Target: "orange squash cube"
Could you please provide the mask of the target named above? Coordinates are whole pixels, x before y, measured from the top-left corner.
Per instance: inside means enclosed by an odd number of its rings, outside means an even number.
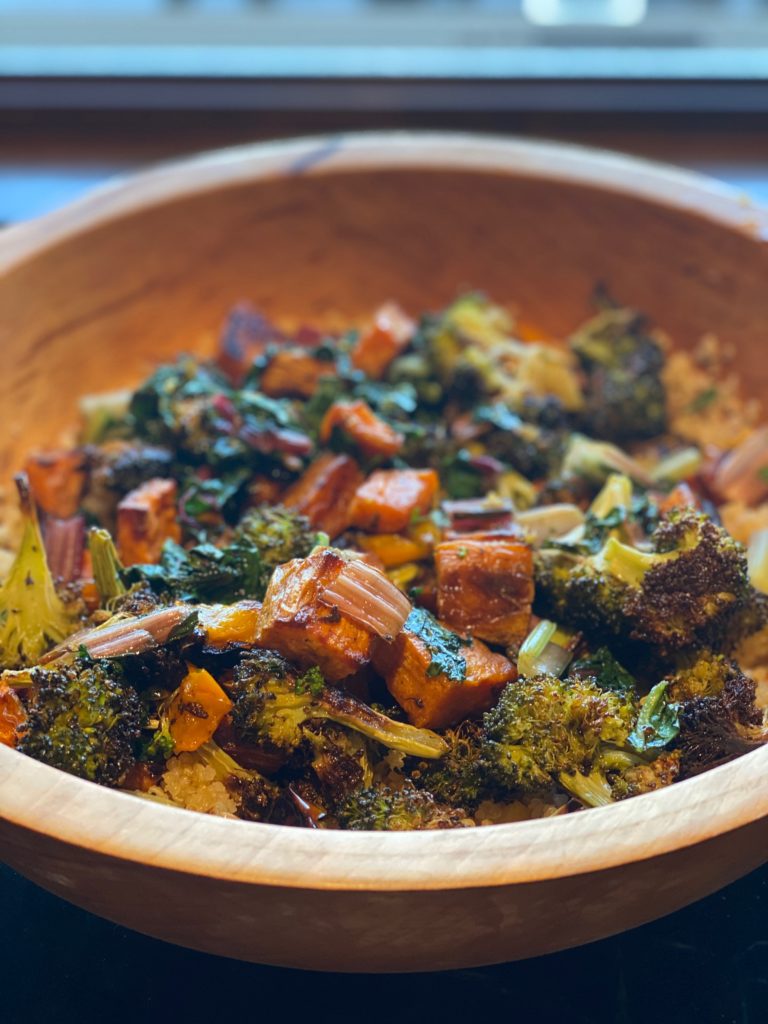
[[[439,485],[439,478],[434,470],[393,470],[376,470],[357,490],[350,508],[351,524],[371,533],[397,533],[406,529],[415,515],[426,514],[432,507]]]
[[[298,480],[287,489],[282,498],[282,502],[285,507],[294,509],[308,518],[312,528],[323,531],[333,539],[350,526],[349,510],[356,491],[362,479],[362,474],[358,465],[350,456],[326,452],[318,457]]]
[[[469,535],[438,544],[435,549],[435,563],[437,579],[437,605],[439,618],[459,633],[468,633],[490,643],[506,646],[519,644],[528,635],[534,590],[532,549],[514,535]]]
[[[518,676],[515,666],[503,655],[492,652],[480,641],[474,640],[459,651],[466,664],[465,678],[458,682],[445,674],[429,675],[433,656],[424,641],[406,627],[391,644],[378,640],[373,651],[373,667],[384,677],[388,690],[403,709],[412,725],[436,729],[447,728],[469,717],[475,717],[492,708],[504,686]]]
[[[387,302],[378,309],[369,327],[361,333],[351,352],[350,358],[353,366],[372,379],[380,379],[392,361],[405,350],[410,342],[416,329],[416,324],[396,303]]]
[[[117,518],[117,550],[124,565],[155,563],[159,560],[165,541],[169,539],[179,542],[181,538],[181,529],[177,519],[177,485],[175,480],[156,478],[146,482],[125,496],[118,505]]]

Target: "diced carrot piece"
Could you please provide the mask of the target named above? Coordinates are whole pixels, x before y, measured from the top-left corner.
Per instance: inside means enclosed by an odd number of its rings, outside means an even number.
[[[322,443],[328,443],[336,428],[352,439],[362,454],[368,457],[381,456],[388,458],[396,454],[404,445],[404,437],[374,413],[367,403],[361,400],[349,402],[336,402],[327,411],[320,426],[319,436]]]
[[[349,510],[356,491],[362,479],[362,474],[357,464],[350,456],[326,452],[317,458],[309,467],[301,478],[288,488],[281,501],[286,507],[294,509],[309,519],[312,528],[324,531],[332,540],[350,526]]]
[[[374,554],[381,565],[386,569],[397,567],[409,562],[419,561],[428,557],[431,551],[431,547],[424,543],[399,534],[381,534],[367,536],[361,535],[357,542],[359,547],[365,552]]]
[[[371,379],[380,379],[391,362],[406,349],[415,332],[416,324],[397,304],[388,301],[378,309],[370,326],[362,332],[350,354],[352,365]]]
[[[424,514],[430,510],[439,486],[439,479],[435,470],[377,470],[357,490],[350,509],[351,524],[372,533],[396,533],[406,529],[415,514]]]
[[[305,349],[291,347],[280,349],[272,356],[259,381],[260,390],[272,397],[308,398],[314,394],[321,378],[335,375],[335,365],[332,361],[318,359]]]
[[[437,729],[445,728],[486,711],[495,703],[502,688],[517,677],[515,666],[504,656],[493,652],[477,639],[460,651],[466,663],[466,677],[461,681],[454,681],[444,674],[428,675],[432,656],[424,642],[406,627],[391,644],[377,640],[373,654],[373,665],[383,676],[390,693],[405,711],[410,722],[416,726]]]
[[[177,485],[174,480],[155,478],[145,483],[125,496],[118,505],[117,520],[117,547],[123,565],[158,562],[165,541],[169,539],[180,542],[181,532],[177,517]]]
[[[670,492],[661,498],[658,506],[660,512],[665,513],[677,508],[688,506],[699,509],[701,508],[701,502],[699,498],[688,484],[684,482],[674,487]]]
[[[24,707],[20,699],[13,689],[4,683],[0,683],[0,744],[15,747],[21,733],[26,723],[27,717]]]
[[[229,605],[198,606],[198,624],[203,633],[206,647],[221,648],[233,643],[253,644],[257,635],[261,605],[258,601],[248,600]]]
[[[86,479],[86,465],[83,452],[75,449],[44,452],[29,456],[25,463],[24,469],[27,474],[33,496],[38,506],[49,515],[64,519],[74,516],[79,507]]]
[[[468,535],[436,545],[435,556],[438,589],[437,596],[439,617],[459,633],[468,633],[494,644],[507,646],[521,642],[528,633],[534,592],[532,549],[514,536],[489,535]]]
[[[317,550],[305,559],[297,559],[278,567],[271,578],[263,603],[257,639],[258,646],[275,649],[302,668],[319,667],[326,679],[335,682],[353,674],[369,661],[373,635],[345,615],[321,601],[321,595],[336,579],[347,563],[335,552],[328,548]]]
[[[168,716],[169,731],[174,742],[175,752],[193,752],[212,738],[221,721],[233,706],[231,700],[207,670],[189,666],[187,674],[169,702]]]

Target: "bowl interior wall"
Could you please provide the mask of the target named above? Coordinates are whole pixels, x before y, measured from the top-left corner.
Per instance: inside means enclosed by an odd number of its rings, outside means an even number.
[[[768,364],[757,357],[768,321],[768,246],[690,213],[602,190],[495,173],[395,169],[287,177],[193,195],[112,221],[41,252],[0,278],[0,350],[6,358],[0,389],[4,431],[0,447],[0,475],[7,477],[29,448],[50,443],[73,421],[77,396],[137,382],[154,364],[182,350],[209,351],[229,306],[245,298],[280,320],[338,326],[363,319],[382,299],[395,298],[413,312],[443,304],[463,288],[481,288],[501,301],[518,303],[527,318],[553,334],[565,333],[589,312],[594,283],[602,280],[619,300],[647,311],[679,344],[689,346],[710,330],[734,348],[749,391],[758,395],[768,383]]]

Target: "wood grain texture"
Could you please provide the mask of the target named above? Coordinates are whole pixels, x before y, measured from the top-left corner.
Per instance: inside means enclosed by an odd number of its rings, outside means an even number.
[[[383,299],[396,298],[413,311],[445,302],[465,287],[481,287],[499,299],[519,302],[528,318],[557,334],[586,314],[595,280],[603,280],[621,300],[645,309],[685,346],[712,329],[736,349],[748,390],[758,395],[768,383],[763,337],[768,317],[768,218],[726,191],[692,176],[609,155],[543,144],[416,134],[308,140],[232,151],[148,172],[38,222],[0,235],[0,344],[7,370],[0,380],[0,472],[5,479],[27,449],[56,439],[72,420],[78,395],[135,382],[157,362],[181,350],[208,351],[228,307],[246,297],[283,321],[337,324],[359,320]],[[0,855],[24,874],[75,903],[147,933],[205,950],[257,961],[332,970],[425,970],[492,962],[537,954],[594,939],[667,913],[752,869],[768,857],[768,749],[665,791],[584,814],[477,830],[392,835],[314,832],[216,819],[155,805],[90,785],[0,747]]]

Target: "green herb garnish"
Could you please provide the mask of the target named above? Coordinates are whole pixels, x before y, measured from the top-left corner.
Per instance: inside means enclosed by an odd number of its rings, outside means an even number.
[[[420,639],[428,649],[431,659],[426,672],[428,676],[444,675],[454,682],[463,682],[466,678],[466,660],[460,652],[462,647],[469,646],[470,642],[444,627],[428,612],[422,608],[416,608],[410,613],[404,627]]]

